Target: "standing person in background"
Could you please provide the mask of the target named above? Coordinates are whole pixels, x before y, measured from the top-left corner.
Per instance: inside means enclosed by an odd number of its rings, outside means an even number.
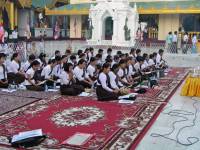
[[[54,28],[54,38],[55,40],[59,39],[60,35],[60,30],[61,32],[60,27],[58,22],[57,20]]]
[[[197,42],[198,42],[196,34],[194,34],[192,40],[192,52],[194,55],[197,51]]]
[[[171,54],[172,50],[171,52],[172,48],[172,38],[173,40],[172,32],[169,32],[166,39],[167,48],[168,52],[170,52]]]
[[[14,44],[14,50],[16,50],[18,41],[18,27],[16,25],[12,33],[12,37]]]
[[[187,54],[188,48],[189,37],[187,32],[185,32],[183,39],[183,54]]]
[[[182,27],[180,27],[179,30],[178,34],[178,38],[177,49],[180,50],[181,50],[182,46]]]
[[[177,31],[175,31],[173,35],[172,41],[173,43],[173,53],[178,53],[177,49],[177,45],[178,39]]]

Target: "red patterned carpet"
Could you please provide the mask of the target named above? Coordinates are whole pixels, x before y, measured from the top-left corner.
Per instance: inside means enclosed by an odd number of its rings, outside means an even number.
[[[161,89],[149,90],[146,94],[138,96],[138,97],[135,103],[130,105],[124,104],[119,104],[116,102],[98,102],[92,98],[70,97],[66,97],[55,99],[41,100],[21,108],[0,116],[0,143],[5,143],[1,146],[9,145],[7,138],[8,137],[21,131],[33,130],[41,128],[48,137],[42,144],[35,148],[41,149],[42,148],[52,148],[61,149],[61,148],[94,150],[103,149],[115,150],[118,149],[134,149],[153,123],[169,99],[183,80],[187,73],[184,69],[177,69],[179,71],[173,70],[173,77],[169,76],[164,79],[166,81],[160,81]],[[78,132],[93,134],[93,137],[82,146],[63,145],[62,142]]]

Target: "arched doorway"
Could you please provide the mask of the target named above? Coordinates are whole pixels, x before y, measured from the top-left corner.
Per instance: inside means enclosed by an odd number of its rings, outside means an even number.
[[[105,28],[104,32],[106,33],[104,33],[105,37],[105,40],[112,40],[113,32],[113,22],[112,17],[108,17],[105,19],[104,26],[105,24]]]

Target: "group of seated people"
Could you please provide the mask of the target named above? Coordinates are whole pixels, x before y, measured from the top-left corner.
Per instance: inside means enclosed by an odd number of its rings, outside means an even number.
[[[46,54],[41,53],[38,58],[34,55],[30,55],[28,60],[22,66],[21,63],[20,56],[17,52],[13,54],[11,60],[8,60],[6,55],[4,53],[0,53],[0,88],[7,88],[11,84],[19,85],[24,84],[28,90],[37,91],[45,91],[46,87],[51,88],[58,84],[60,85],[60,90],[62,95],[67,95],[74,96],[78,95],[84,91],[88,88],[90,89],[92,88],[96,89],[96,93],[98,100],[104,101],[111,100],[115,100],[121,95],[120,89],[125,87],[132,88],[136,86],[143,80],[147,79],[151,76],[155,75],[155,69],[165,68],[165,62],[162,58],[164,52],[161,48],[158,53],[154,53],[149,55],[145,53],[142,55],[140,49],[131,49],[130,53],[123,54],[122,51],[117,51],[116,55],[112,55],[112,49],[108,47],[107,52],[104,53],[104,50],[100,49],[98,51],[94,56],[94,48],[86,48],[85,51],[79,49],[77,54],[72,54],[71,50],[66,50],[65,54],[61,56],[61,52],[59,50],[55,51],[55,56],[49,59],[48,64],[46,61]]]

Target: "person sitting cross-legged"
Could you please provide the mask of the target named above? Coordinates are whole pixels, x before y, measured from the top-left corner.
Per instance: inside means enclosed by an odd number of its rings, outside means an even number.
[[[0,88],[7,88],[8,86],[7,73],[6,68],[4,64],[6,56],[4,53],[0,53]]]
[[[76,96],[83,92],[84,91],[84,87],[80,85],[77,84],[75,78],[74,79],[73,68],[73,64],[69,63],[66,63],[63,65],[64,71],[63,70],[60,76],[61,82],[60,90],[62,95],[65,95]]]
[[[97,87],[96,92],[98,100],[101,101],[117,100],[119,95],[119,90],[117,89],[113,89],[110,82],[109,71],[110,73],[110,64],[106,63],[104,63],[101,72],[97,80]]]
[[[40,70],[39,72],[40,66],[40,62],[36,60],[34,60],[31,64],[30,70],[29,68],[26,73],[26,77],[25,84],[27,89],[33,91],[44,91],[45,89],[44,83],[41,81],[40,74]]]

